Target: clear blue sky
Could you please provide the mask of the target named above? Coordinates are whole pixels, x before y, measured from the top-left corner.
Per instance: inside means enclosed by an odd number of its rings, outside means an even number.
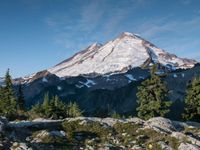
[[[86,47],[90,44],[97,41],[103,43],[118,36],[121,32],[126,31],[139,34],[159,47],[164,49],[179,56],[200,60],[200,0],[0,0],[0,76],[4,75],[7,68],[11,68],[11,72],[14,77],[24,76],[50,67],[71,56],[76,52]]]

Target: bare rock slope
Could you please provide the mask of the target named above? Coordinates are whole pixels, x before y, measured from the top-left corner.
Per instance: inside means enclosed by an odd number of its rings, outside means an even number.
[[[174,121],[161,117],[153,118],[149,120],[145,121],[138,118],[123,119],[105,118],[83,117],[79,117],[77,118],[68,118],[60,120],[54,120],[38,119],[31,121],[5,122],[5,117],[3,120],[5,126],[4,131],[0,134],[2,139],[0,144],[1,148],[5,148],[25,150],[36,149],[82,149],[86,150],[90,149],[93,150],[97,149],[99,150],[104,149],[113,150],[111,149],[122,150],[143,150],[147,149],[166,150],[200,150],[200,124],[193,122],[182,122]]]

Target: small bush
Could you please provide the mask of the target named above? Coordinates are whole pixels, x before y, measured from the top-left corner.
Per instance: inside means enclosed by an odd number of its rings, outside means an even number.
[[[69,121],[71,122],[65,121],[62,125],[64,130],[68,133],[68,138],[72,143],[75,139],[76,141],[75,136],[80,134],[85,137],[82,142],[83,142],[87,139],[92,136],[93,138],[98,137],[96,138],[100,138],[100,141],[105,141],[107,140],[107,136],[111,131],[107,128],[103,127],[100,123],[96,122],[90,122],[83,124],[79,121]]]

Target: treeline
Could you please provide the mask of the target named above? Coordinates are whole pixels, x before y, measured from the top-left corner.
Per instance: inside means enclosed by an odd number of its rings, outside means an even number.
[[[52,96],[48,93],[44,94],[44,99],[42,103],[38,103],[31,108],[30,110],[26,110],[24,97],[22,85],[20,83],[18,90],[18,95],[15,94],[13,89],[12,80],[8,70],[5,76],[5,81],[4,85],[0,87],[0,115],[5,116],[10,119],[17,119],[23,116],[28,117],[26,118],[32,119],[40,117],[45,118],[57,119],[69,117],[77,117],[83,115],[83,112],[79,107],[77,103],[71,102],[67,104],[61,101],[58,96]],[[173,102],[169,100],[167,96],[169,92],[166,85],[163,81],[161,76],[157,74],[157,66],[153,66],[151,70],[151,77],[143,81],[138,88],[137,97],[137,105],[138,103],[137,112],[137,116],[145,120],[154,117],[161,116],[165,117],[171,110],[171,106]],[[184,102],[184,112],[182,115],[183,120],[189,120],[196,121],[200,122],[200,77],[195,77],[189,84],[188,82],[188,87],[186,92],[186,96]],[[114,111],[114,112],[110,114],[111,117],[118,118],[122,117]]]
[[[38,103],[28,110],[25,107],[25,101],[24,96],[23,89],[21,84],[19,84],[17,95],[16,94],[13,89],[12,79],[8,69],[5,76],[5,80],[3,86],[0,86],[0,116],[4,116],[11,120],[18,119],[32,119],[40,117],[43,118],[59,119],[69,117],[75,117],[82,116],[83,111],[80,110],[79,107],[76,102],[71,102],[68,104],[66,104],[60,100],[58,96],[54,96],[50,97],[48,92],[44,95],[44,99],[42,104]]]
[[[32,118],[36,118],[40,117],[43,118],[60,119],[68,117],[77,117],[82,116],[83,111],[80,110],[79,107],[76,102],[70,102],[70,103],[66,105],[65,103],[60,100],[58,96],[49,97],[49,93],[46,93],[44,97],[43,103],[41,104],[39,103],[32,107],[33,108],[29,111],[31,115],[28,115]]]

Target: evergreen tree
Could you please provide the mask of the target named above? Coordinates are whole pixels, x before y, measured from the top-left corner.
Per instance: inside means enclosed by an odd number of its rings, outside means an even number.
[[[31,113],[30,114],[31,118],[37,117],[48,118],[55,119],[59,119],[64,118],[68,116],[67,109],[66,103],[65,105],[61,100],[60,100],[58,96],[53,96],[50,100],[48,92],[46,93],[44,97],[44,100],[42,104],[39,104],[39,103],[32,107],[31,111],[30,111]]]
[[[200,77],[196,78],[194,78],[191,83],[188,87],[186,92],[187,94],[185,100],[185,111],[183,115],[183,118],[187,120],[198,121],[199,123],[200,119]]]
[[[5,76],[5,81],[4,94],[6,99],[12,101],[13,100],[14,101],[15,100],[16,102],[16,99],[13,89],[12,79],[9,72],[9,69],[8,69]]]
[[[18,95],[18,104],[19,110],[23,110],[24,112],[25,108],[25,103],[23,91],[21,83],[19,84]]]
[[[44,100],[42,104],[39,104],[39,103],[32,107],[29,114],[30,114],[30,118],[40,117],[44,118],[59,119],[65,118],[68,117],[77,117],[82,115],[82,111],[80,110],[78,106],[75,102],[73,103],[70,102],[69,105],[67,105],[63,102],[60,100],[58,96],[53,96],[50,100],[49,95],[49,93],[46,93],[44,96]]]
[[[67,107],[68,118],[69,117],[77,117],[82,116],[82,112],[83,113],[79,108],[78,104],[75,102],[71,103],[73,102],[70,102]]]
[[[13,117],[13,115],[16,115],[17,110],[16,99],[15,94],[13,88],[12,79],[9,72],[9,69],[8,69],[5,76],[5,83],[4,87],[1,88],[1,92],[0,113],[1,113],[0,115],[3,115],[7,117]]]
[[[50,105],[49,93],[48,92],[44,94],[44,98],[42,104],[41,104],[38,102],[37,104],[33,105],[30,111],[29,112],[30,118],[33,118],[31,119],[39,117],[44,118],[50,118],[51,113],[50,110],[51,110],[50,107],[51,103]]]
[[[44,115],[44,111],[41,104],[39,103],[38,103],[32,107],[29,113],[31,119],[37,118],[40,117],[44,117],[45,119]]]
[[[44,95],[44,99],[42,105],[42,109],[44,112],[44,117],[49,118],[51,115],[51,108],[52,108],[50,104],[49,92],[48,94],[48,92]]]
[[[142,85],[138,87],[138,91],[137,95],[138,101],[137,101],[139,106],[138,107],[137,109],[138,113],[138,117],[145,119],[150,119],[148,118],[159,116],[163,116],[167,113],[169,112],[169,108],[171,104],[171,102],[167,100],[167,95],[168,91],[165,84],[162,82],[161,78],[157,75],[156,74],[156,66],[154,66],[151,71],[151,75],[150,79],[148,79],[142,82],[141,84]]]
[[[67,108],[65,104],[60,100],[58,96],[54,96],[52,100],[52,117],[58,119],[64,118],[67,117]]]

